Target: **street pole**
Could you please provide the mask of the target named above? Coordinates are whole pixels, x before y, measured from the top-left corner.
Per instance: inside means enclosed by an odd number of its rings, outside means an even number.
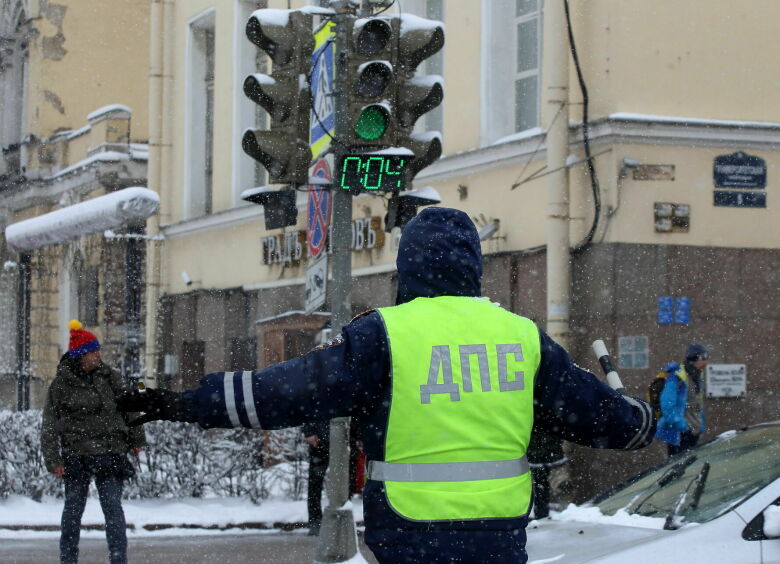
[[[333,418],[330,423],[329,461],[330,475],[328,492],[329,504],[324,511],[315,563],[345,562],[357,554],[356,530],[352,510],[344,507],[349,498],[349,417]],[[340,190],[334,181],[332,188],[332,284],[331,307],[332,315],[331,324],[334,334],[341,332],[351,319],[351,307],[350,298],[352,282],[351,267],[351,244],[352,198],[348,191]],[[336,25],[335,59],[336,63],[336,75],[334,87],[335,119],[335,139],[343,139],[348,125],[346,119],[346,94],[342,79],[346,74],[346,27],[344,23],[346,15],[342,12],[334,18]],[[334,158],[337,163],[344,150],[343,146],[334,141]]]

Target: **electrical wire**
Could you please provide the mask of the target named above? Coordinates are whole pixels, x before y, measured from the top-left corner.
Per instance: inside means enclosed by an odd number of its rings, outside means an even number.
[[[524,167],[516,179],[514,183],[510,186],[510,190],[513,190],[522,184],[535,178],[548,167],[546,165],[536,171],[529,176],[520,181],[520,179],[524,174],[530,164],[534,159],[547,137],[547,132],[544,132],[540,137],[538,144],[529,158],[526,162]],[[561,105],[552,120],[548,129],[549,130],[562,112],[564,106]]]
[[[600,188],[591,151],[588,120],[589,102],[588,92],[580,64],[571,22],[568,0],[563,0],[567,25],[570,49],[574,63],[583,100],[582,121],[582,128],[583,142],[594,201],[594,219],[589,231],[583,240],[572,249],[572,254],[577,254],[583,251],[591,244],[598,225],[601,213],[601,203]]]

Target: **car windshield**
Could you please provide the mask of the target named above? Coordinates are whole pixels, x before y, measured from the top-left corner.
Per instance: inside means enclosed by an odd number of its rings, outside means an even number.
[[[673,459],[605,497],[595,499],[594,504],[605,514],[611,515],[622,509],[644,516],[665,517],[674,509],[681,495],[695,480],[705,463],[710,463],[710,470],[697,504],[685,503],[676,513],[687,522],[706,522],[738,504],[749,496],[780,476],[780,424],[770,424],[739,431],[730,431],[680,457]]]

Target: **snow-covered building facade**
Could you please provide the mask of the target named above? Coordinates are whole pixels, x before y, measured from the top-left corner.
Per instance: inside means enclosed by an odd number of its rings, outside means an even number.
[[[3,0],[0,5],[0,221],[3,234],[0,288],[0,407],[41,407],[47,384],[54,376],[58,360],[68,347],[67,320],[77,317],[102,340],[105,361],[122,368],[127,342],[128,277],[127,272],[128,223],[111,220],[112,232],[96,231],[100,215],[120,216],[116,212],[79,213],[81,203],[127,188],[146,185],[148,148],[149,5],[146,0],[110,3],[81,0]],[[135,289],[135,301],[141,301],[142,284]],[[143,269],[143,256],[136,263]],[[27,231],[31,225],[40,231]]]
[[[768,0],[749,0],[737,14],[726,0],[709,1],[705,11],[697,3],[590,0],[569,0],[573,51],[563,4],[535,0],[486,0],[471,2],[403,0],[403,11],[445,21],[447,38],[443,52],[425,62],[425,72],[444,76],[444,104],[424,117],[420,129],[442,131],[445,156],[416,177],[415,188],[431,186],[441,195],[441,205],[460,208],[471,215],[484,234],[485,295],[547,327],[551,316],[560,322],[549,332],[567,346],[576,362],[597,369],[590,342],[604,338],[631,393],[642,397],[651,378],[668,361],[680,361],[689,341],[705,342],[722,373],[714,374],[707,402],[709,436],[722,430],[777,417],[778,408],[777,329],[780,316],[780,216],[777,193],[780,138],[780,99],[774,95],[777,79],[771,48],[780,5]],[[264,170],[241,151],[241,133],[266,119],[240,90],[245,76],[267,64],[244,34],[245,21],[256,8],[299,8],[304,2],[219,0],[152,2],[153,60],[160,64],[150,91],[152,112],[149,186],[161,194],[161,210],[149,229],[163,238],[151,256],[147,360],[150,379],[177,387],[193,386],[206,371],[257,368],[301,352],[311,345],[326,315],[305,315],[304,277],[309,260],[306,249],[306,193],[298,194],[298,225],[280,230],[265,230],[263,208],[240,200],[242,191],[264,183]],[[395,296],[394,262],[399,231],[384,232],[387,198],[362,196],[353,199],[352,311],[392,304]],[[660,444],[639,455],[574,451],[576,473],[587,475],[580,496],[663,457]],[[549,223],[564,220],[570,249],[564,269],[549,265]],[[557,162],[551,158],[552,133],[563,124],[564,150]],[[563,297],[548,301],[548,279],[555,279]],[[330,311],[328,300],[319,313]]]

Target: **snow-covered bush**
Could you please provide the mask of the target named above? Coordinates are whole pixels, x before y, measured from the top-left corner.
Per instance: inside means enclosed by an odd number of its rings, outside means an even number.
[[[306,449],[297,428],[268,432],[245,429],[203,430],[193,425],[165,422],[153,422],[144,425],[148,444],[138,460],[133,459],[137,475],[125,483],[125,496],[130,498],[219,496],[224,497],[248,497],[257,503],[273,494],[300,500],[305,492],[307,473]],[[13,412],[0,410],[0,428],[4,431],[0,436],[0,499],[12,493],[35,497],[43,494],[62,496],[61,482],[45,470],[40,450],[41,411]]]
[[[60,480],[46,470],[40,448],[41,411],[12,412],[8,410],[0,410],[0,499],[5,499],[10,493],[21,494],[38,500],[43,495],[58,495],[61,490]]]

